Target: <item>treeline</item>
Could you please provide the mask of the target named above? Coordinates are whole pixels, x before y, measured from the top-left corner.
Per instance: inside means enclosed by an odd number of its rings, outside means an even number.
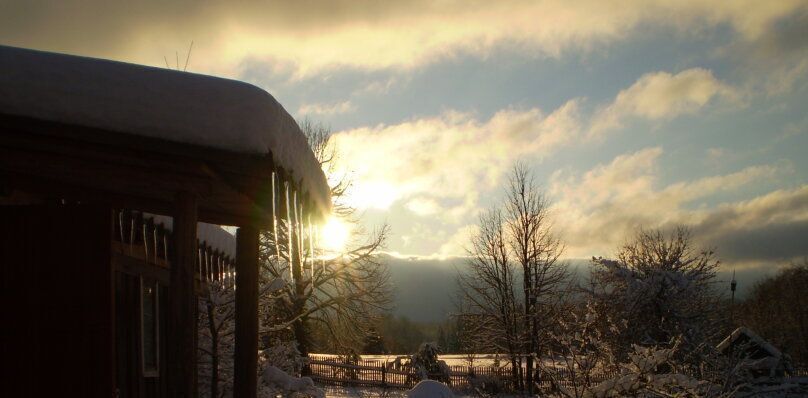
[[[774,276],[770,276],[754,285],[746,299],[734,308],[735,325],[749,327],[782,351],[790,356],[794,363],[804,367],[808,366],[808,259],[804,259],[801,263],[796,263],[782,269]]]
[[[459,338],[459,325],[454,317],[441,322],[421,322],[413,321],[405,316],[395,316],[390,314],[383,317],[371,330],[360,350],[360,354],[371,354],[375,355],[386,354],[411,354],[417,351],[423,342],[433,342],[438,346],[442,354],[461,353],[461,344]]]

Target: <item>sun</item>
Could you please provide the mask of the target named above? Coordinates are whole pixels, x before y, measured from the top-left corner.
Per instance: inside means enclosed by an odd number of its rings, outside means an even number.
[[[321,230],[321,245],[324,250],[331,252],[341,252],[345,249],[350,233],[350,226],[337,218],[332,216],[327,221]]]

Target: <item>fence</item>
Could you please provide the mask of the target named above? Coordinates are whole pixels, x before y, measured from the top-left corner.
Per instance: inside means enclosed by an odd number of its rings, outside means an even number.
[[[309,355],[309,377],[322,384],[335,385],[366,386],[388,388],[411,388],[420,381],[419,375],[409,366],[406,359],[393,361],[373,360],[350,360],[344,357],[320,355]],[[511,370],[509,366],[502,367],[488,366],[456,366],[449,366],[449,377],[447,381],[442,374],[429,375],[431,379],[441,380],[453,388],[460,389],[470,388],[472,379],[489,379],[497,382],[502,390],[512,390],[514,385],[511,376]],[[559,369],[554,375],[558,384],[566,388],[573,388],[576,381],[563,370]],[[596,383],[619,376],[619,371],[607,371],[591,376],[590,381]],[[547,377],[538,376],[537,384],[539,388],[546,391],[553,389],[552,381]],[[792,371],[792,376],[808,376],[808,368],[799,368]]]
[[[372,386],[388,388],[411,388],[420,381],[420,376],[409,366],[406,359],[388,362],[380,360],[352,360],[342,357],[314,355],[309,356],[309,376],[317,382],[328,385]],[[443,374],[431,374],[429,378],[442,381],[454,388],[461,389],[470,388],[472,379],[482,380],[487,379],[498,384],[497,388],[504,390],[512,390],[514,386],[510,366],[499,367],[491,366],[469,366],[455,365],[449,367],[449,376],[447,380]],[[559,373],[559,384],[569,387],[573,382],[565,373]],[[597,374],[594,381],[601,381],[616,376],[616,372]],[[540,379],[537,383],[541,389],[553,387],[550,379]]]

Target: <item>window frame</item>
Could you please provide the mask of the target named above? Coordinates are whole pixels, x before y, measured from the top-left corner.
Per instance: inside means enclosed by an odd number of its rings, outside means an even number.
[[[159,377],[160,373],[160,308],[159,281],[155,279],[145,278],[141,274],[140,279],[139,295],[140,299],[139,305],[140,325],[140,339],[141,369],[143,377]],[[146,334],[144,318],[145,311],[144,310],[145,301],[144,297],[145,289],[148,285],[153,286],[154,290],[153,310],[154,324],[154,351],[155,363],[153,367],[147,367],[146,360],[146,345],[145,340]]]

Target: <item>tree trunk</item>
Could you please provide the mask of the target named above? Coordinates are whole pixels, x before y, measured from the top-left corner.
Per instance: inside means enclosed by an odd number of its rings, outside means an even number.
[[[207,307],[208,309],[208,319],[209,331],[211,338],[211,344],[210,351],[211,359],[210,392],[210,397],[214,398],[218,397],[219,368],[219,361],[218,332],[215,325],[214,316],[215,308],[212,303],[208,303]]]

